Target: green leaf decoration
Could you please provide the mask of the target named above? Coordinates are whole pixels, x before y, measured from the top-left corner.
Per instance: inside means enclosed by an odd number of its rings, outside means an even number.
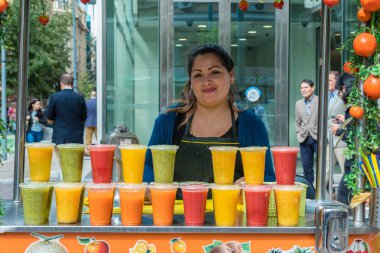
[[[251,250],[251,242],[244,242],[246,243],[241,243],[242,249],[245,251],[250,252]]]
[[[204,253],[208,253],[214,248],[216,247],[212,244],[213,245],[209,245],[203,246]]]
[[[170,244],[171,244],[178,241],[178,238],[173,238],[175,239],[170,240]]]
[[[223,244],[223,242],[218,240],[213,240],[213,244],[215,247]]]
[[[77,236],[77,241],[78,239],[79,244],[84,245],[85,245],[91,242],[90,238]]]

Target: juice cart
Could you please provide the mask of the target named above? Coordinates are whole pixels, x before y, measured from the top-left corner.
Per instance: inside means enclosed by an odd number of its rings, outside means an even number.
[[[69,252],[106,253],[110,252],[117,253],[125,252],[134,253],[186,253],[246,253],[250,252],[261,253],[302,252],[306,253],[317,252],[339,252],[362,253],[376,252],[375,245],[377,231],[364,220],[364,209],[362,205],[353,210],[354,219],[350,218],[349,211],[347,207],[339,203],[325,200],[326,196],[325,188],[325,151],[327,132],[326,125],[327,97],[327,85],[321,85],[320,90],[319,114],[321,119],[319,123],[317,177],[317,201],[306,201],[306,208],[305,215],[299,218],[298,227],[285,227],[277,226],[276,217],[269,217],[268,226],[262,227],[247,226],[244,210],[237,210],[236,225],[231,227],[215,226],[213,212],[206,213],[205,224],[201,226],[185,226],[183,215],[179,214],[175,215],[173,224],[169,226],[154,226],[151,214],[143,214],[142,225],[136,226],[122,226],[119,214],[113,214],[111,225],[101,226],[91,226],[88,214],[83,214],[81,221],[73,225],[62,225],[57,223],[55,204],[51,207],[48,225],[25,225],[23,205],[20,199],[19,183],[23,182],[24,152],[24,125],[17,126],[16,149],[16,167],[20,169],[15,173],[14,190],[14,202],[5,202],[5,215],[0,218],[0,252],[31,253],[62,253]],[[26,68],[28,45],[26,37],[28,33],[27,22],[29,17],[28,10],[29,0],[24,0],[21,9],[22,14],[20,38],[20,55],[18,107],[19,114],[18,122],[22,122],[22,116],[25,111],[25,89],[27,74]],[[323,66],[322,71],[323,83],[327,84],[329,55],[328,51],[330,10],[323,4]]]

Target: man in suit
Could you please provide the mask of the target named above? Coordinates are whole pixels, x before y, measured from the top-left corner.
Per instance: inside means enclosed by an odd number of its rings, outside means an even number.
[[[73,90],[73,76],[69,74],[63,74],[60,80],[61,91],[58,92],[51,95],[46,116],[49,122],[53,124],[53,131],[52,142],[56,144],[75,143],[83,144],[84,124],[87,115],[86,110],[86,103],[84,97]]]
[[[86,101],[87,117],[85,124],[86,140],[86,153],[89,154],[87,150],[87,148],[92,142],[92,138],[94,134],[96,139],[97,137],[97,109],[96,92],[92,90],[90,97],[90,99]]]
[[[313,81],[306,79],[301,82],[300,88],[303,99],[296,102],[295,115],[296,116],[295,123],[295,128],[298,142],[300,143],[300,152],[304,175],[311,184],[315,183],[314,182],[314,153],[317,153],[317,145],[318,123],[318,97],[314,93],[314,89],[315,89]]]
[[[331,71],[329,75],[329,94],[328,117],[328,129],[330,130],[333,123],[337,124],[340,122],[336,120],[336,115],[345,115],[345,106],[343,101],[339,95],[339,91],[335,88],[339,77],[337,71]],[[347,145],[344,141],[340,140],[339,136],[333,135],[332,141],[334,148],[332,156],[333,158],[333,165],[335,166],[337,160],[341,170],[341,176],[344,172],[344,165],[345,159],[344,152]],[[326,164],[327,167],[326,172],[326,180],[327,184],[329,183],[330,163],[330,134],[328,134],[328,144],[326,150],[327,155]]]

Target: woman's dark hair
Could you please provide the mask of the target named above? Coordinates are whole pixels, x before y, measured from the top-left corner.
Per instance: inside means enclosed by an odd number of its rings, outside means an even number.
[[[39,101],[38,99],[34,99],[29,103],[28,108],[28,112],[34,111],[33,110],[33,106],[36,102],[40,102]],[[41,110],[40,108],[39,112]]]
[[[340,91],[343,91],[342,95],[342,99],[345,104],[347,104],[348,97],[354,84],[355,78],[354,76],[346,73],[345,73],[341,75],[336,83],[336,89]],[[344,92],[343,90],[344,88]]]
[[[190,118],[194,114],[196,107],[196,98],[191,88],[191,73],[193,66],[195,58],[200,55],[211,54],[215,55],[219,59],[221,64],[225,67],[228,72],[232,72],[234,69],[234,63],[232,59],[229,55],[221,46],[214,44],[205,44],[198,47],[192,49],[188,52],[187,57],[187,66],[188,80],[183,88],[181,92],[181,98],[174,101],[179,103],[179,107],[174,108],[170,108],[165,111],[169,112],[172,111],[186,114],[184,121],[179,125],[181,126],[186,124]],[[231,83],[230,89],[228,95],[228,101],[234,113],[239,111],[238,107],[234,104],[235,100],[236,88],[236,83]]]
[[[300,84],[305,83],[307,83],[310,87],[314,87],[314,82],[312,80],[308,79],[303,79],[305,80],[302,80]]]

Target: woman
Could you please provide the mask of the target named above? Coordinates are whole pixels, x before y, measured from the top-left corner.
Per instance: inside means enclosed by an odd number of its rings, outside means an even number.
[[[27,122],[27,131],[26,140],[28,143],[39,142],[42,140],[43,136],[43,126],[40,124],[46,124],[46,120],[42,111],[40,101],[37,99],[33,99],[29,104],[28,108],[27,117],[26,116]]]
[[[246,110],[242,112],[234,103],[236,83],[235,84],[234,64],[229,55],[219,45],[207,44],[191,50],[187,56],[187,70],[189,78],[182,91],[182,99],[178,100],[178,104],[169,108],[156,119],[152,134],[148,145],[171,144],[179,146],[176,156],[174,178],[176,182],[189,181],[196,181],[213,182],[212,158],[209,146],[238,146],[242,147],[253,146],[268,146],[266,157],[265,181],[276,181],[269,148],[269,139],[264,125],[253,112]],[[154,181],[151,153],[148,149],[144,174],[144,182]],[[235,181],[240,182],[244,181],[241,158],[238,154],[235,169]]]

